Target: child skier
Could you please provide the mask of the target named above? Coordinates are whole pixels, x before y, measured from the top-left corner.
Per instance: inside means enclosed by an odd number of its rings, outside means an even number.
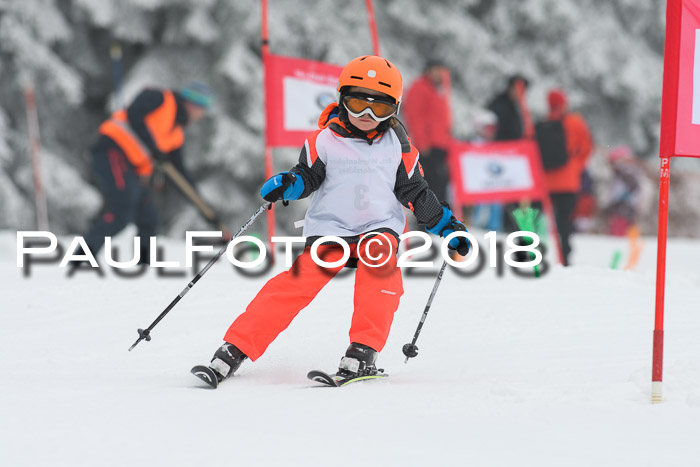
[[[455,218],[446,203],[441,203],[429,188],[423,177],[417,150],[412,146],[403,126],[396,117],[402,97],[402,80],[399,70],[389,61],[377,56],[363,56],[350,61],[340,74],[338,89],[340,96],[339,102],[328,105],[319,119],[319,129],[308,135],[296,166],[267,180],[261,188],[261,196],[269,202],[298,200],[314,194],[305,217],[303,234],[306,238],[306,247],[290,269],[269,280],[240,316],[231,325],[224,338],[225,342],[216,352],[209,367],[195,367],[192,372],[213,387],[236,371],[245,359],[257,360],[276,337],[343,267],[325,268],[316,264],[312,258],[310,245],[321,236],[338,236],[350,246],[351,257],[357,259],[354,296],[354,312],[349,334],[351,343],[339,365],[338,375],[346,378],[377,374],[376,357],[384,346],[403,290],[401,273],[397,265],[398,234],[404,230],[405,217],[402,205],[408,207],[428,232],[444,237],[455,231],[466,231],[465,226]],[[332,263],[343,258],[344,250],[338,243],[320,245],[317,255],[325,262]],[[465,256],[471,247],[465,237],[454,237],[448,247]]]
[[[638,164],[631,148],[626,145],[615,147],[608,155],[608,160],[613,173],[613,178],[609,186],[609,199],[603,211],[606,219],[608,235],[623,236],[627,234],[629,229],[635,226],[638,221],[642,206],[642,186],[644,178],[644,173]]]

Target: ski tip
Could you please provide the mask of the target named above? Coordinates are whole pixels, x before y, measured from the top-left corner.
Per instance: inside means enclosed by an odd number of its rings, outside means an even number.
[[[218,387],[218,379],[213,369],[212,369],[207,366],[197,365],[192,368],[190,372],[199,379],[207,384],[210,388],[215,389]]]

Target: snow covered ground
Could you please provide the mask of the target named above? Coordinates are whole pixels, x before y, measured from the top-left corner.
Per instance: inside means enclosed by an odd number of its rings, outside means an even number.
[[[650,385],[656,251],[655,239],[648,237],[636,271],[611,271],[608,266],[615,249],[627,250],[625,239],[577,236],[573,268],[555,268],[538,281],[518,278],[508,271],[501,279],[490,269],[469,280],[447,272],[418,342],[421,354],[404,365],[400,347],[411,339],[433,283],[433,278],[405,277],[405,294],[388,342],[378,361],[391,376],[386,380],[358,384],[339,390],[315,387],[305,376],[309,369],[334,369],[345,349],[352,308],[352,277],[335,279],[256,363],[246,362],[236,377],[215,391],[207,390],[188,372],[192,365],[208,361],[227,328],[271,274],[254,280],[242,277],[226,262],[217,263],[154,331],[152,340],[127,353],[139,327],[146,327],[183,288],[191,276],[164,280],[151,271],[139,280],[82,273],[73,279],[55,265],[37,265],[27,279],[15,265],[15,232],[1,232],[0,241],[0,466],[185,466],[218,465],[257,466],[335,465],[406,466],[699,466],[700,457],[700,241],[670,240],[669,250],[663,404],[650,405]],[[172,240],[165,251],[176,257],[185,246]]]

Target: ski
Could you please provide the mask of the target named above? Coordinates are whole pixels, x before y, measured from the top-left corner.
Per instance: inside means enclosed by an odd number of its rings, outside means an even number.
[[[197,365],[192,368],[191,371],[192,374],[207,384],[210,388],[215,389],[218,387],[219,381],[216,374],[213,369],[207,366],[201,365]]]
[[[333,387],[340,387],[357,382],[388,377],[388,374],[383,373],[383,370],[379,370],[376,374],[351,377],[347,377],[335,374],[330,374],[320,371],[311,371],[307,374],[307,378],[326,386]],[[220,382],[214,370],[208,366],[202,365],[197,365],[192,368],[190,372],[199,379],[205,383],[209,388],[216,389]]]
[[[311,380],[322,384],[323,385],[331,387],[342,387],[355,382],[384,378],[390,376],[380,371],[377,374],[352,377],[345,377],[341,375],[334,374],[330,375],[321,371],[314,370],[307,373],[307,378]]]

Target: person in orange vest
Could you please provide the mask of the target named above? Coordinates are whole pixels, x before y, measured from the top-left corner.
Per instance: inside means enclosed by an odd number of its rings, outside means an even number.
[[[580,114],[568,110],[568,100],[566,95],[561,89],[552,89],[547,96],[549,111],[547,122],[560,122],[562,126],[565,145],[565,155],[559,167],[549,169],[545,168],[545,174],[546,182],[554,210],[556,226],[560,236],[564,265],[569,265],[569,256],[571,252],[570,236],[574,233],[573,216],[581,186],[582,173],[592,152],[593,142],[588,126]]]
[[[338,85],[339,101],[328,105],[319,118],[319,129],[307,136],[296,166],[271,178],[263,184],[260,194],[268,202],[297,200],[313,195],[304,220],[305,247],[290,269],[270,279],[225,333],[223,345],[217,350],[209,366],[196,366],[191,372],[213,387],[234,373],[246,359],[257,361],[276,338],[351,259],[356,263],[352,320],[349,332],[350,344],[341,360],[336,377],[343,379],[377,376],[376,357],[385,345],[403,290],[402,275],[397,263],[398,238],[406,223],[405,208],[409,208],[427,231],[444,238],[454,232],[465,232],[466,228],[431,190],[423,175],[417,149],[412,145],[401,122],[395,116],[402,99],[403,89],[401,74],[394,64],[379,56],[361,56],[350,61],[341,72]],[[468,253],[470,245],[466,237],[458,236],[450,240],[448,247],[465,257]],[[325,236],[336,236],[345,241],[347,249],[335,243],[322,243],[312,254],[311,244]],[[320,266],[313,258],[315,253],[327,263],[338,263],[327,267]]]
[[[102,247],[106,237],[116,235],[132,222],[136,224],[140,241],[140,263],[148,263],[150,259],[150,237],[156,234],[158,217],[153,198],[151,179],[157,161],[170,161],[181,174],[190,180],[183,162],[184,127],[202,118],[213,103],[213,93],[207,85],[196,81],[179,90],[149,88],[142,91],[127,108],[116,111],[98,128],[99,136],[91,149],[92,169],[103,198],[104,204],[99,216],[84,237],[86,244],[94,256]]]
[[[442,61],[432,58],[426,65],[424,73],[414,81],[408,90],[401,111],[413,143],[420,152],[426,180],[435,194],[440,199],[447,199],[447,189],[449,182],[449,172],[447,164],[447,156],[451,138],[451,120],[450,109],[444,81],[448,69]]]

